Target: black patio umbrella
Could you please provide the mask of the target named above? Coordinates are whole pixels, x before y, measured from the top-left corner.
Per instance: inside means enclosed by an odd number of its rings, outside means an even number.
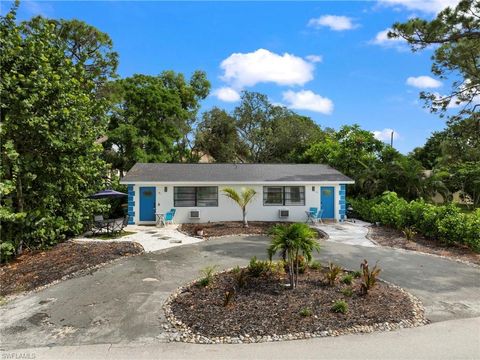
[[[90,199],[95,199],[114,198],[118,198],[126,196],[129,196],[125,193],[119,192],[112,189],[106,189],[89,196]]]

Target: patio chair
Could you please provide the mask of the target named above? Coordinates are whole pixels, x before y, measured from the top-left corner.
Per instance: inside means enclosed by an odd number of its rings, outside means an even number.
[[[172,215],[175,216],[176,210],[177,209],[173,208],[169,211],[174,214]]]
[[[315,224],[317,219],[316,220],[317,208],[313,207],[312,207],[307,211],[305,211],[307,217],[306,221],[307,225],[310,221],[313,224]]]
[[[170,211],[165,214],[164,219],[165,224],[173,224],[174,213]]]
[[[323,213],[323,209],[321,209],[317,212],[316,216],[317,222],[319,222],[323,225],[322,217]]]
[[[121,233],[128,224],[128,215],[124,217],[116,219],[111,223],[109,231],[112,233]]]
[[[102,233],[107,229],[108,225],[103,216],[104,215],[95,215],[92,223],[90,229],[92,233],[92,235],[96,235],[97,234]]]

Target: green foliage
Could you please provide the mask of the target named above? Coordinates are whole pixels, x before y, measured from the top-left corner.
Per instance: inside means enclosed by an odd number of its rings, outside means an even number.
[[[71,40],[80,29],[80,25],[73,30],[73,22],[66,21],[61,24],[41,17],[36,17],[27,22],[16,23],[16,3],[10,12],[0,18],[0,70],[1,124],[0,135],[2,139],[0,175],[2,179],[0,220],[2,224],[0,237],[5,249],[14,246],[18,254],[25,248],[47,248],[68,237],[80,233],[96,212],[105,210],[105,205],[87,199],[87,195],[101,189],[106,171],[106,164],[100,159],[101,147],[96,141],[104,133],[106,121],[106,104],[98,95],[98,90],[104,79],[100,74],[87,72],[85,65],[93,55],[81,47],[76,50],[81,59],[73,61],[70,52]],[[63,39],[59,34],[59,27],[70,28]],[[108,56],[109,49],[100,46],[99,51]],[[114,63],[110,69],[114,71]]]
[[[247,266],[248,274],[253,277],[268,276],[277,273],[277,266],[273,262],[265,260],[264,261],[260,260],[259,260],[254,256],[250,261],[248,267]]]
[[[475,251],[480,251],[480,211],[476,211],[471,213],[462,213],[458,207],[452,204],[441,206],[434,205],[426,203],[422,200],[417,200],[408,202],[400,198],[394,193],[387,192],[379,198],[370,200],[360,199],[352,199],[351,203],[357,213],[361,218],[371,222],[379,222],[385,225],[401,230],[407,228],[415,228],[415,231],[429,238],[438,240],[445,244],[462,244],[466,245]]]
[[[200,273],[204,276],[197,283],[199,286],[206,287],[212,283],[214,278],[214,274],[217,268],[217,264],[212,266],[208,266],[201,270]]]
[[[307,307],[303,307],[300,311],[300,313],[299,311],[300,316],[305,317],[309,317],[313,315],[313,311],[309,308]]]
[[[345,314],[347,313],[349,308],[347,303],[343,300],[336,300],[332,306],[330,310],[336,313],[340,313]]]
[[[456,107],[460,109],[454,119],[475,115],[475,97],[479,95],[480,79],[480,69],[478,65],[478,55],[480,51],[479,31],[480,25],[480,3],[476,0],[461,0],[456,7],[448,7],[437,14],[436,18],[430,21],[415,17],[404,23],[395,23],[389,37],[406,39],[414,52],[434,46],[432,58],[433,62],[431,70],[433,74],[441,78],[451,77],[451,84],[452,88],[449,94],[440,96],[436,93],[421,92],[420,96],[433,113],[439,113],[444,116],[450,108]]]
[[[247,210],[247,205],[252,201],[256,194],[256,192],[254,189],[250,188],[243,189],[239,194],[235,189],[231,188],[223,188],[222,191],[224,195],[232,200],[241,208],[242,212],[243,223],[244,227],[248,227],[248,223],[246,218]]]
[[[402,231],[402,232],[407,240],[409,241],[412,240],[417,233],[414,227],[410,227],[406,226]]]
[[[325,276],[325,281],[326,279],[328,285],[330,286],[334,286],[337,279],[340,274],[342,273],[343,269],[339,266],[333,263],[329,262],[328,268],[326,269]]]
[[[320,261],[315,260],[315,261],[310,262],[308,266],[310,269],[315,270],[319,270],[321,269],[321,265]]]
[[[369,266],[367,260],[363,260],[365,261],[361,264],[362,275],[361,292],[366,295],[376,284],[378,275],[381,271],[381,269],[377,267],[377,263],[372,270],[369,270]]]
[[[347,287],[345,288],[341,290],[343,291],[341,291],[344,296],[349,297],[353,296],[353,291],[351,287]]]
[[[357,279],[358,277],[359,279],[362,275],[362,272],[358,270],[354,271],[351,273],[353,277]]]
[[[0,263],[8,262],[10,259],[14,257],[15,253],[15,247],[13,243],[7,241],[5,242],[1,242],[0,245]]]
[[[288,271],[291,289],[294,289],[298,283],[298,275],[300,272],[300,265],[299,256],[302,255],[305,263],[311,262],[313,250],[318,252],[320,250],[320,246],[316,239],[317,235],[316,232],[307,225],[303,223],[295,223],[288,225],[276,225],[269,231],[272,238],[270,245],[267,250],[268,255],[271,260],[276,253],[280,252],[286,262]]]
[[[347,285],[351,285],[353,281],[353,275],[351,274],[347,274],[345,275],[341,278],[341,282]]]

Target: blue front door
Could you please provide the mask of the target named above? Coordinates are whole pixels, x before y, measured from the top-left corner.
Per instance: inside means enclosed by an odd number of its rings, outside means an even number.
[[[320,190],[321,196],[320,200],[321,204],[321,209],[323,210],[322,215],[322,219],[333,219],[335,218],[334,209],[335,187],[326,186],[325,187],[321,187],[321,192]]]
[[[139,217],[140,221],[155,221],[155,214],[156,192],[156,187],[140,187],[140,212]]]

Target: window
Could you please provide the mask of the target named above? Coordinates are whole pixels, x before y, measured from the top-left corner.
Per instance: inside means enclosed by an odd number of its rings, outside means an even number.
[[[263,190],[263,201],[264,205],[274,206],[275,205],[281,206],[284,205],[292,206],[297,205],[305,205],[305,187],[301,186],[266,186]]]
[[[218,206],[218,187],[174,187],[174,207],[214,207]]]

